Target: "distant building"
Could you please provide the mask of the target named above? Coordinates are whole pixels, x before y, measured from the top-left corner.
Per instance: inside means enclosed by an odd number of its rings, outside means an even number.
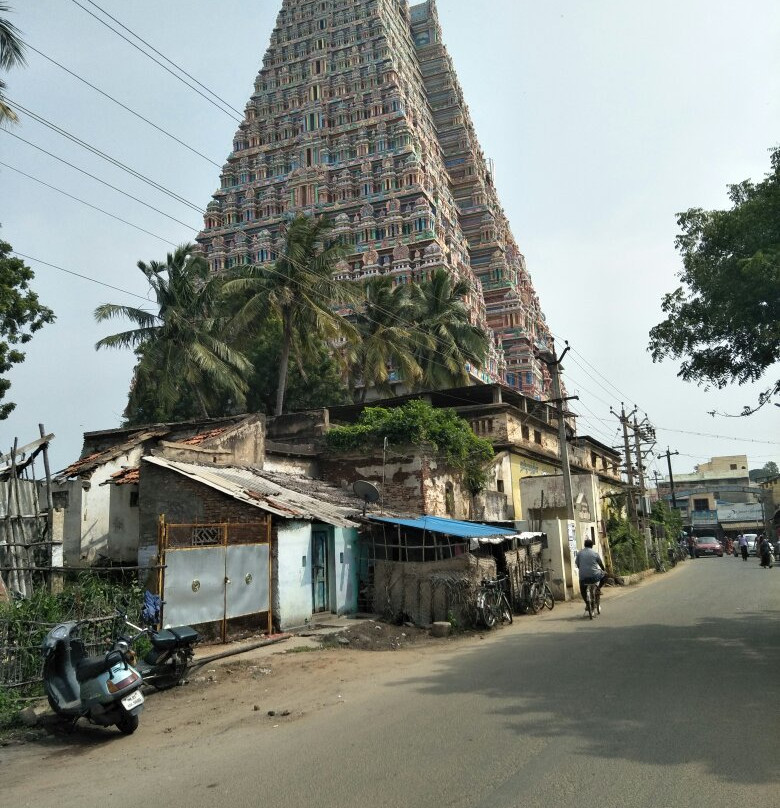
[[[762,480],[758,484],[764,493],[764,498],[765,507],[769,509],[770,521],[772,521],[777,537],[780,537],[780,475],[778,475]]]
[[[685,528],[698,535],[713,534],[721,536],[733,536],[746,531],[759,532],[763,530],[764,520],[761,488],[750,481],[747,455],[742,455],[712,457],[709,462],[697,465],[693,474],[674,474],[676,505],[682,516]],[[671,502],[671,489],[668,479],[659,481],[658,489],[659,497]]]

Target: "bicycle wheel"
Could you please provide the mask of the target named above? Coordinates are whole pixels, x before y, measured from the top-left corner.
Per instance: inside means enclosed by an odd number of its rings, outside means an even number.
[[[592,585],[588,585],[586,592],[586,609],[590,620],[592,620],[594,616],[593,591]]]
[[[499,606],[502,622],[507,622],[512,625],[513,619],[512,610],[506,595],[502,593]]]
[[[544,608],[545,602],[545,597],[543,588],[538,582],[532,586],[532,592],[531,596],[532,600],[532,610],[534,615]]]
[[[496,621],[496,617],[493,605],[490,602],[485,592],[479,592],[477,600],[477,612],[481,623],[489,629],[495,625]]]
[[[553,610],[555,603],[555,601],[550,588],[546,583],[544,586],[544,604],[549,610]]]
[[[528,583],[524,582],[521,586],[519,601],[518,605],[520,613],[527,613],[529,610],[529,603],[530,599],[529,588]]]

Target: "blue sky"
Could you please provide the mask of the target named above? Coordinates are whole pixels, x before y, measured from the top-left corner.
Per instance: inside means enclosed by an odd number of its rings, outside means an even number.
[[[780,5],[770,0],[657,2],[524,0],[438,0],[442,26],[485,154],[495,162],[498,189],[554,334],[574,347],[563,373],[570,393],[579,394],[580,431],[615,444],[617,423],[608,408],[635,404],[658,427],[658,450],[679,449],[673,468],[682,474],[714,454],[747,454],[752,468],[780,458],[779,410],[771,406],[749,419],[711,418],[707,411],[738,412],[763,386],[707,391],[677,379],[675,363],[653,364],[646,350],[648,330],[661,319],[660,297],[675,287],[680,262],[674,248],[676,213],[691,207],[727,207],[727,183],[762,178],[768,169],[768,149],[780,142]],[[0,134],[0,160],[155,233],[143,234],[0,166],[0,236],[21,253],[144,297],[146,291],[137,260],[163,259],[171,245],[191,240],[202,223],[196,212],[155,192],[23,115],[22,125]],[[40,422],[56,434],[52,464],[59,469],[79,456],[82,431],[119,426],[133,362],[130,352],[95,352],[94,343],[113,328],[93,323],[93,309],[102,302],[142,304],[141,300],[29,260],[36,273],[35,289],[57,315],[57,323],[41,331],[29,345],[26,362],[12,370],[10,398],[19,406],[0,427],[2,445],[33,440]],[[221,165],[229,151],[237,123],[153,64],[69,0],[11,0],[14,21],[31,45],[123,102]],[[282,0],[235,0],[229,4],[192,0],[169,2],[102,0],[99,5],[241,111],[249,97]],[[205,206],[218,184],[220,170],[147,126],[31,51],[27,68],[6,75],[8,97],[161,183],[198,206]],[[184,223],[173,222],[37,151],[13,135],[28,140],[144,200]]]

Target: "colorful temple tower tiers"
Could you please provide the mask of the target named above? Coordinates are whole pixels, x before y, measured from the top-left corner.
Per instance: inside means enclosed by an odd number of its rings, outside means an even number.
[[[489,325],[502,341],[506,360],[506,384],[532,397],[540,397],[550,388],[547,367],[534,357],[534,348],[552,347],[553,342],[522,255],[513,237],[508,220],[500,204],[491,173],[478,142],[474,127],[451,59],[443,43],[435,0],[429,0],[411,8],[411,26],[427,98],[432,110],[440,144],[458,209],[460,226],[468,242],[472,268],[482,284]]]
[[[409,8],[407,0],[284,0],[250,101],[221,174],[221,186],[207,207],[204,230],[196,238],[215,273],[240,264],[273,262],[280,246],[280,225],[298,213],[325,214],[335,222],[335,230],[353,249],[339,267],[342,277],[356,280],[386,273],[398,284],[426,280],[438,267],[469,283],[470,292],[465,301],[472,320],[492,334],[491,351],[484,367],[468,369],[475,381],[502,381],[536,398],[545,393],[545,376],[532,352],[533,345],[550,340],[537,299],[486,168],[450,59],[440,42],[440,30],[433,1]]]

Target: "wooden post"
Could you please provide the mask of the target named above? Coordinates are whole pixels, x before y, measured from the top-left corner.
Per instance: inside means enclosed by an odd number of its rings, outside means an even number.
[[[63,547],[60,541],[55,542],[53,525],[54,521],[54,510],[50,466],[48,454],[48,440],[43,444],[42,451],[45,477],[46,495],[46,533],[48,540],[52,542],[49,548],[49,562],[54,569],[64,566]],[[53,571],[49,579],[49,592],[54,593],[62,591],[62,574]],[[46,436],[44,425],[39,422],[39,432],[42,439]]]
[[[12,550],[17,582],[17,591],[26,598],[30,593],[27,586],[29,573],[26,555],[23,551],[26,546],[25,536],[20,523],[21,517],[21,512],[16,464],[16,456],[18,445],[18,438],[15,438],[13,447],[11,451],[11,469],[9,477],[9,487],[8,512],[14,544]],[[15,506],[16,514],[11,518],[11,508]]]

